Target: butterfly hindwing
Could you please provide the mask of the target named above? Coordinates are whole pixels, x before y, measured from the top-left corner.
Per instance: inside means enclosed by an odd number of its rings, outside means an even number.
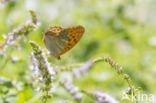
[[[54,57],[58,57],[62,51],[65,47],[65,45],[67,42],[69,38],[69,36],[67,32],[63,29],[59,27],[53,27],[46,31],[44,35],[44,42],[48,50],[50,51],[51,55],[56,56]]]

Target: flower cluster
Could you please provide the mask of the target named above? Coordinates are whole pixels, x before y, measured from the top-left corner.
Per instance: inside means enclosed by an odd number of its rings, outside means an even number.
[[[74,96],[75,100],[79,101],[80,100],[81,100],[83,96],[81,92],[80,94],[78,87],[73,85],[72,83],[72,79],[68,80],[70,79],[65,79],[60,82],[63,87],[71,94]]]
[[[119,101],[118,101],[107,93],[96,91],[83,91],[84,93],[96,99],[96,103],[119,103]]]
[[[1,0],[0,3],[2,2],[3,3],[8,1],[10,0]]]
[[[16,45],[15,44],[18,40],[22,38],[23,35],[26,35],[33,31],[36,27],[37,28],[38,23],[37,22],[37,18],[36,13],[32,10],[29,11],[32,17],[32,19],[27,21],[24,25],[21,26],[16,29],[15,29],[11,32],[7,34],[9,35],[5,35],[4,33],[3,38],[5,39],[5,43],[2,45],[0,45],[0,51],[1,49],[0,53],[1,55],[5,55],[5,53],[4,53],[8,47],[8,46],[12,45]]]
[[[50,97],[50,94],[49,94],[53,88],[53,84],[54,74],[55,74],[53,70],[53,69],[48,62],[46,57],[45,56],[44,52],[42,50],[36,43],[31,41],[30,43],[33,51],[32,56],[32,64],[33,62],[32,70],[34,71],[32,75],[36,80],[36,82],[41,86],[37,89],[40,90],[41,90],[45,93],[43,93],[43,98],[47,98]]]
[[[72,102],[64,100],[60,100],[62,101],[59,101],[59,103],[72,103]]]
[[[31,22],[37,25],[40,24],[36,21],[38,20],[36,13],[32,10],[29,10],[29,11],[31,15],[31,19],[32,17]]]
[[[108,57],[104,56],[106,57],[99,57],[93,60],[94,63],[102,61],[104,61],[110,64],[110,66],[116,70],[118,74],[121,74],[123,72],[123,68],[120,66],[119,66],[117,62],[115,62],[112,58]]]
[[[134,96],[136,91],[136,90],[133,84],[132,83],[130,78],[128,74],[123,73],[123,67],[121,66],[111,58],[106,56],[100,56],[102,57],[98,57],[90,60],[85,63],[81,64],[70,65],[66,66],[59,66],[55,67],[55,70],[57,73],[65,71],[72,71],[74,75],[76,78],[80,78],[82,76],[86,75],[95,63],[97,63],[103,61],[107,63],[113,68],[116,70],[119,75],[121,75],[122,78],[125,79],[128,84],[131,91],[131,94],[132,92]],[[137,98],[136,95],[135,97]]]
[[[76,78],[80,78],[82,76],[87,74],[91,67],[92,67],[93,63],[92,61],[87,61],[89,62],[84,63],[82,66],[74,68],[73,71],[73,73]]]
[[[86,62],[87,63],[79,64],[72,65],[62,66],[58,66],[53,69],[57,72],[55,73],[57,73],[65,71],[72,71],[75,77],[78,78],[79,78],[87,74],[92,67],[95,63],[103,61],[109,63],[111,67],[115,68],[115,70],[116,70],[118,74],[122,74],[123,72],[123,67],[119,66],[118,63],[117,63],[112,59],[109,57],[98,57],[96,58],[95,58]]]
[[[58,73],[66,71],[72,71],[73,69],[74,68],[82,66],[82,64],[80,64],[76,63],[78,64],[73,64],[61,66],[55,66],[54,69],[55,72]]]

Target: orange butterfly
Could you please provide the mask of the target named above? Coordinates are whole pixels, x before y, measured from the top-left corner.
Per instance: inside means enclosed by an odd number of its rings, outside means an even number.
[[[80,26],[76,26],[71,28],[62,28],[58,26],[51,27],[44,32],[44,35],[43,40],[46,47],[50,52],[50,54],[58,59],[60,59],[60,55],[61,55],[68,51],[76,45],[74,44],[78,44],[77,43],[81,38],[85,30],[84,27],[79,25]]]

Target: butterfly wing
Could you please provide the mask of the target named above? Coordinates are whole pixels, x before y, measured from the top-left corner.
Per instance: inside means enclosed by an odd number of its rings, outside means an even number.
[[[67,43],[66,42],[65,47],[60,54],[60,55],[63,54],[69,50],[74,47],[81,38],[85,30],[83,26],[75,26],[77,27],[68,28],[64,29],[68,32],[69,36],[69,39]]]
[[[67,31],[60,27],[52,27],[48,29],[44,34],[44,38],[43,40],[47,49],[51,52],[49,53],[55,57],[59,58],[60,54],[65,47],[66,44],[69,40],[69,35]]]

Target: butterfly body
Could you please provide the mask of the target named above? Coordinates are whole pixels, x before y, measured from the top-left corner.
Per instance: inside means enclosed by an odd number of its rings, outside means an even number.
[[[81,38],[83,34],[85,29],[83,28],[85,27],[79,26],[78,26],[70,28],[62,28],[57,26],[53,26],[55,27],[52,27],[48,29],[45,31],[43,40],[47,49],[49,50],[51,55],[58,58],[59,59],[60,59],[60,55],[64,54],[66,52],[75,46],[76,43],[77,45],[77,43]]]

